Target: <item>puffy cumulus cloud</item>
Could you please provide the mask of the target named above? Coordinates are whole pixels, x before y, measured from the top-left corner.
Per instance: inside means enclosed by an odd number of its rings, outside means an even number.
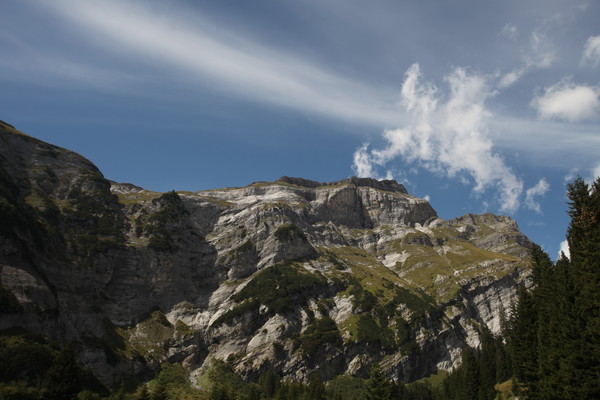
[[[563,254],[568,258],[570,258],[570,252],[569,245],[567,240],[565,240],[560,243],[560,248],[558,254],[559,259],[561,256],[561,254]]]
[[[379,178],[375,170],[371,155],[368,150],[368,144],[364,144],[354,152],[353,159],[353,163],[352,167],[356,174],[360,177],[368,177]]]
[[[473,190],[477,195],[493,187],[499,191],[501,211],[514,212],[520,207],[519,199],[523,190],[523,183],[514,174],[499,155],[493,152],[492,144],[487,131],[487,123],[490,113],[485,106],[485,101],[495,93],[489,86],[486,77],[470,73],[462,68],[456,68],[444,79],[448,85],[447,97],[443,97],[438,88],[431,83],[423,82],[419,65],[415,63],[407,70],[401,93],[402,105],[409,117],[408,123],[402,128],[384,130],[383,137],[388,144],[383,148],[370,150],[364,146],[358,149],[359,161],[354,163],[355,170],[369,171],[372,175],[376,169],[397,158],[409,163],[414,163],[430,171],[450,177],[460,179],[473,185]],[[368,168],[364,167],[363,162],[368,162]]]
[[[537,212],[537,213],[541,213],[541,207],[539,203],[536,198],[544,195],[550,190],[550,186],[546,180],[542,177],[536,185],[528,189],[527,188],[525,199],[525,206],[530,209]]]
[[[580,85],[576,85],[566,80],[564,80],[556,84],[546,88],[543,94],[535,97],[531,102],[531,106],[535,108],[542,119],[560,119],[575,122],[590,118],[596,115],[600,109],[599,92],[597,88],[590,86]]]
[[[587,39],[585,43],[583,52],[581,60],[581,65],[590,65],[596,67],[600,65],[600,35],[596,36],[592,36]]]

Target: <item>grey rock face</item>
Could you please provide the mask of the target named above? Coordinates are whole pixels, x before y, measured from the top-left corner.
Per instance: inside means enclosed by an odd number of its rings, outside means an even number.
[[[285,176],[274,182],[258,182],[245,187],[193,192],[155,193],[136,186],[107,181],[91,163],[79,155],[36,140],[0,122],[0,208],[5,225],[0,232],[0,284],[14,295],[24,310],[19,313],[0,315],[0,329],[19,325],[62,342],[76,340],[83,344],[80,359],[109,385],[130,373],[142,373],[164,362],[180,362],[196,376],[213,357],[228,360],[240,374],[253,379],[270,365],[292,379],[304,380],[317,369],[325,379],[344,373],[364,375],[373,361],[379,361],[391,377],[408,382],[440,369],[453,369],[460,361],[460,350],[466,345],[478,346],[478,330],[485,327],[500,335],[502,315],[516,297],[517,284],[527,283],[529,242],[511,218],[489,214],[468,216],[442,221],[427,201],[410,196],[400,183],[356,177],[328,184]]]

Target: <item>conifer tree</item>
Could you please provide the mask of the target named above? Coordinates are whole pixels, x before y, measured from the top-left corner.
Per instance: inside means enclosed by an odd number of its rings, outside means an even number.
[[[497,345],[496,340],[491,332],[487,327],[483,326],[480,334],[481,348],[477,356],[479,394],[478,398],[481,400],[494,399],[495,395],[494,387],[497,382],[497,373],[496,369],[497,361]]]
[[[46,398],[49,399],[63,400],[74,399],[77,394],[83,387],[83,376],[82,371],[77,362],[73,348],[69,345],[61,350],[55,359],[53,364],[46,372],[44,377],[43,386],[46,390]]]
[[[307,395],[307,400],[325,400],[326,396],[325,387],[320,374],[319,373],[315,373],[311,375],[308,386]]]
[[[521,288],[519,294],[518,302],[514,314],[514,318],[510,340],[510,348],[513,361],[514,374],[517,382],[517,390],[521,396],[533,399],[537,399],[537,389],[536,385],[538,380],[537,349],[537,314],[534,301],[532,295],[528,293],[525,288]]]
[[[392,386],[391,382],[386,378],[378,363],[373,363],[370,371],[369,378],[366,382],[366,390],[367,396],[365,397],[369,400],[387,400],[391,398]]]
[[[280,379],[276,371],[270,366],[259,378],[259,384],[262,388],[264,393],[267,398],[271,398],[275,396],[279,390],[281,383]]]
[[[573,370],[573,375],[567,383],[570,393],[579,398],[600,398],[600,392],[600,177],[590,187],[579,177],[568,187],[569,207],[569,213],[571,220],[567,234],[567,239],[570,247],[573,280],[575,289],[574,320],[577,335],[572,343],[571,354],[569,358],[569,367]]]
[[[534,288],[531,293],[521,292],[512,324],[509,343],[511,352],[514,372],[522,397],[530,399],[585,399],[600,398],[600,177],[589,187],[580,177],[568,185],[569,215],[571,219],[567,233],[570,255],[570,260],[563,255],[554,265],[539,247],[534,247],[532,253]]]
[[[159,380],[155,388],[152,393],[152,400],[166,400],[169,398],[168,397],[165,385]]]
[[[137,390],[135,397],[136,400],[151,400],[150,394],[145,384],[141,384],[143,385]]]

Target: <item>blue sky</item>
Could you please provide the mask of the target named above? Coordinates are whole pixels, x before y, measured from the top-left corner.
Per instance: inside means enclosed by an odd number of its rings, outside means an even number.
[[[357,175],[396,179],[404,184],[412,195],[428,198],[441,217],[448,219],[470,212],[508,214],[517,220],[522,231],[556,257],[567,226],[565,184],[578,175],[590,180],[600,173],[600,4],[596,1],[527,0],[494,2],[470,1],[417,1],[299,0],[265,1],[2,0],[0,10],[0,118],[33,136],[81,153],[95,163],[108,179],[134,183],[151,190],[196,190],[245,185],[258,180],[274,180],[285,174],[326,182]]]

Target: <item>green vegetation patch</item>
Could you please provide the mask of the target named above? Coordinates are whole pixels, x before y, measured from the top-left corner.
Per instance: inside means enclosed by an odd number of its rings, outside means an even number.
[[[283,243],[289,243],[297,239],[307,243],[308,240],[306,236],[298,226],[291,224],[283,224],[278,227],[274,233],[275,238],[279,241]]]
[[[510,400],[515,399],[515,395],[513,390],[513,379],[511,379],[501,383],[498,383],[495,387],[496,392],[498,392],[496,399],[501,400]]]
[[[43,337],[31,333],[23,329],[11,329],[0,332],[0,399],[70,399],[75,398],[84,391],[94,395],[96,399],[108,393],[107,389],[95,378],[89,370],[84,368],[76,361],[74,349],[71,345],[61,349],[57,344]]]
[[[204,394],[199,390],[193,387],[189,379],[189,372],[180,364],[163,363],[157,376],[147,384],[151,396],[147,397],[153,399],[201,399],[205,399]]]
[[[171,251],[175,246],[171,239],[171,233],[177,226],[188,212],[184,207],[181,199],[176,192],[172,191],[163,194],[152,200],[152,204],[160,206],[157,212],[149,215],[145,214],[140,216],[136,221],[136,233],[139,237],[145,235],[149,237],[148,246],[159,251]]]
[[[174,327],[175,329],[175,336],[182,338],[188,338],[193,336],[197,331],[189,326],[181,320],[177,320]]]
[[[262,270],[258,272],[252,277],[250,282],[240,291],[232,296],[233,301],[240,302],[246,300],[253,300],[260,304],[266,305],[271,313],[284,313],[293,310],[297,305],[305,303],[307,298],[312,294],[318,293],[320,289],[327,285],[327,281],[325,277],[320,274],[310,272],[293,262],[286,261]]]
[[[368,397],[367,396],[364,380],[350,375],[339,375],[327,383],[326,388],[327,392],[332,399],[357,400],[362,400]]]
[[[230,322],[233,318],[246,312],[262,304],[268,307],[270,314],[282,314],[293,310],[296,306],[304,304],[313,294],[319,293],[320,289],[327,285],[327,279],[321,274],[309,272],[297,264],[290,261],[285,261],[255,273],[248,284],[241,290],[232,296],[232,300],[242,303],[220,316],[215,322],[215,326],[223,322]]]
[[[253,299],[247,299],[243,301],[217,318],[213,323],[213,326],[218,326],[223,323],[231,323],[235,318],[245,314],[247,312],[257,309],[260,305],[260,301],[257,299],[251,298]]]
[[[146,357],[160,358],[166,354],[168,342],[173,338],[176,328],[172,326],[161,311],[155,311],[146,319],[133,327],[127,328],[116,328],[115,332],[123,339],[122,343],[118,338],[112,337],[112,341],[118,344],[117,351],[122,355],[130,359],[132,359],[139,355]],[[183,327],[179,326],[180,330]]]
[[[67,239],[78,263],[87,266],[91,265],[94,255],[104,252],[112,248],[120,247],[125,244],[125,239],[122,233],[123,219],[122,208],[117,196],[110,193],[110,185],[97,170],[83,170],[78,180],[67,194],[66,201],[61,204],[63,215],[68,228],[64,234]]]
[[[223,199],[218,198],[214,196],[200,195],[201,198],[205,200],[215,204],[220,207],[228,208],[233,207],[234,204],[230,202]]]
[[[396,342],[394,333],[387,325],[387,321],[383,319],[377,322],[369,312],[364,312],[357,315],[354,315],[342,322],[341,327],[349,333],[351,340],[357,343],[374,344],[378,344],[384,348],[389,349],[395,348]]]
[[[330,317],[326,316],[322,318],[314,319],[310,325],[302,333],[299,338],[300,345],[304,354],[309,357],[313,357],[322,346],[327,343],[335,345],[342,343],[342,339],[336,324]]]
[[[408,245],[403,249],[411,255],[397,268],[404,272],[403,277],[435,298],[440,302],[445,302],[455,297],[459,291],[461,286],[460,281],[483,275],[493,276],[498,279],[507,274],[511,270],[505,267],[507,263],[512,265],[519,264],[525,265],[524,261],[516,257],[481,249],[465,241],[450,239],[445,247],[445,252],[440,254],[435,248],[424,246]],[[495,267],[480,266],[484,262],[497,260],[502,263]]]
[[[118,194],[118,198],[120,203],[124,205],[132,205],[137,204],[141,202],[147,202],[159,197],[162,193],[144,190],[140,192],[130,193],[124,193]]]
[[[362,249],[352,247],[324,248],[325,259],[335,265],[337,269],[348,268],[352,273],[352,278],[348,282],[346,293],[355,296],[355,307],[363,303],[361,307],[364,310],[371,308],[375,303],[381,304],[396,303],[400,302],[417,314],[430,309],[436,304],[432,298],[412,289],[412,285],[385,266],[380,263],[374,255]],[[362,292],[364,290],[370,292],[375,299]],[[346,275],[346,280],[350,279]]]

